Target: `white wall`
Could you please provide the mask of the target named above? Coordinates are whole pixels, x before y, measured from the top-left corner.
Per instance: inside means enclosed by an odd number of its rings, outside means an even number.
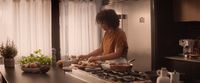
[[[115,10],[118,14],[123,13],[123,14],[127,14],[127,19],[123,21],[123,29],[126,33],[128,39],[129,49],[128,57],[129,59],[134,58],[137,60],[132,64],[134,65],[133,69],[135,70],[144,71],[150,71],[151,69],[151,25],[150,4],[150,0],[128,0],[118,3],[114,3],[107,6],[104,8],[108,8],[115,9]],[[142,17],[144,18],[144,22],[142,23],[140,22],[140,18]]]

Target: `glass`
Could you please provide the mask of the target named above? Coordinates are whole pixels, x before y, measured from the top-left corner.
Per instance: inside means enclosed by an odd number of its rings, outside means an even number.
[[[55,65],[56,63],[56,59],[57,61],[56,56],[56,49],[54,48],[52,48],[52,65]]]
[[[183,47],[183,55],[186,56],[193,54],[193,52],[194,40],[192,39],[183,39],[179,40],[179,45]]]
[[[64,66],[63,64],[64,68],[66,66],[70,66],[71,64],[78,63],[78,57],[75,55],[65,55]]]

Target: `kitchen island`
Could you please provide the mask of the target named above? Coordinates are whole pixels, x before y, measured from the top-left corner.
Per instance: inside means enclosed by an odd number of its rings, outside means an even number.
[[[112,83],[115,81],[110,81],[105,78],[112,78],[116,76],[118,77],[114,80],[124,80],[121,78],[127,78],[126,74],[127,75],[133,74],[135,79],[134,80],[136,81],[129,82],[132,83],[154,83],[155,81],[155,75],[154,77],[153,75],[154,79],[152,79],[152,74],[150,77],[148,76],[150,79],[146,79],[141,80],[142,78],[140,78],[139,73],[134,72],[130,73],[132,72],[113,72],[115,71],[110,72],[105,70],[92,71],[88,72],[78,69],[73,69],[72,72],[66,72],[61,69],[62,68],[56,67],[52,67],[48,72],[44,74],[36,73],[24,73],[19,65],[15,65],[15,68],[5,68],[4,65],[0,65],[0,71],[2,75],[3,79],[3,83],[95,83]],[[123,74],[122,76],[117,74]],[[136,80],[137,78],[138,80],[137,82]],[[146,75],[145,73],[144,75]],[[129,75],[128,77],[130,77]],[[141,81],[139,81],[140,79]]]
[[[66,74],[65,73],[61,68],[56,67],[52,67],[48,72],[44,74],[34,73],[25,73],[22,71],[20,66],[19,65],[15,65],[15,68],[5,68],[4,65],[0,65],[0,71],[2,75],[3,79],[3,83],[87,83],[81,80]]]

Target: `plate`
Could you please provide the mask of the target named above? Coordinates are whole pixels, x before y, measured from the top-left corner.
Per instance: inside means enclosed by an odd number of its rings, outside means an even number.
[[[132,65],[110,65],[110,69],[112,70],[119,71],[131,71],[132,67]]]

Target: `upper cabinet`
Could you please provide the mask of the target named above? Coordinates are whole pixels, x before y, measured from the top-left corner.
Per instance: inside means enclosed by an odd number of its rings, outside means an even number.
[[[174,0],[174,11],[175,21],[200,21],[200,0]]]

